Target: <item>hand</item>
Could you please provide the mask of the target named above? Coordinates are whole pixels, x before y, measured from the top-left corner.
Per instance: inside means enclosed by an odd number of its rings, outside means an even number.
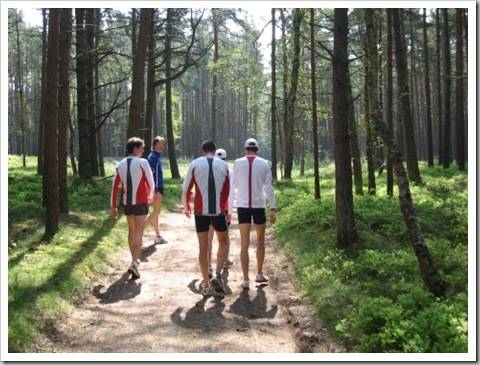
[[[275,223],[276,219],[276,214],[275,210],[271,210],[270,213],[270,223],[273,224]]]
[[[185,210],[185,212],[184,213],[186,217],[190,219],[191,217],[190,211],[189,210]]]
[[[118,209],[116,207],[112,207],[111,210],[111,216],[116,219],[118,216]]]
[[[227,223],[231,221],[231,214],[227,214],[226,217],[226,221]]]

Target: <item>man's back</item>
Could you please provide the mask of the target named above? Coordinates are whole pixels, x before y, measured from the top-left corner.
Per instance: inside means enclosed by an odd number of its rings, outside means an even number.
[[[228,199],[230,187],[229,178],[229,168],[226,162],[212,156],[200,157],[192,161],[190,165],[185,179],[183,188],[186,201],[189,202],[191,195],[191,190],[195,185],[195,193],[194,210],[195,214],[208,215],[216,215],[220,214],[228,209]]]
[[[248,208],[265,208],[265,192],[267,197],[271,206],[275,206],[275,201],[274,197],[270,165],[268,161],[260,157],[253,155],[247,155],[234,161],[234,178],[235,186],[237,189],[237,207]]]

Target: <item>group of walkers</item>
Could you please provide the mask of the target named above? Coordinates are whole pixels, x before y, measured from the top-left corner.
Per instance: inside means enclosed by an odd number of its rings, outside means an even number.
[[[255,283],[268,283],[268,278],[263,272],[265,254],[266,206],[267,199],[270,210],[268,219],[272,225],[275,221],[275,199],[270,162],[258,156],[260,144],[251,137],[245,141],[244,148],[245,156],[235,160],[231,170],[226,161],[227,155],[225,149],[218,149],[213,141],[209,140],[203,142],[200,149],[201,155],[190,163],[183,185],[182,194],[182,202],[185,216],[190,219],[193,214],[199,246],[199,262],[203,283],[201,291],[203,296],[223,295],[225,291],[224,283],[221,275],[222,269],[231,267],[229,229],[232,217],[235,189],[237,193],[236,203],[241,245],[240,259],[243,275],[242,290],[250,290],[249,261],[250,232],[252,221],[255,227],[257,242],[256,256],[257,264]],[[134,279],[140,278],[139,268],[144,228],[152,224],[156,234],[154,244],[163,244],[168,242],[160,235],[158,220],[164,196],[164,186],[161,156],[165,141],[161,136],[154,139],[151,152],[146,160],[141,157],[144,151],[144,141],[137,137],[131,137],[126,144],[127,156],[117,164],[111,191],[111,213],[114,218],[118,217],[117,200],[120,184],[122,188],[122,197],[121,202],[129,227],[128,239],[132,260],[128,269]],[[212,243],[215,232],[218,242],[215,271],[212,270]],[[149,204],[153,204],[154,211],[147,217]],[[194,192],[193,209],[190,203]]]

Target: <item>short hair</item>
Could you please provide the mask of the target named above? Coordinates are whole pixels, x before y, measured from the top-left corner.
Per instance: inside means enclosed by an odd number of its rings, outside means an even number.
[[[133,153],[134,149],[134,148],[138,148],[144,146],[144,140],[138,137],[132,137],[126,141],[126,149],[128,153],[129,154]]]
[[[164,138],[160,136],[156,136],[153,141],[152,144],[152,150],[158,142],[163,141],[164,141]]]
[[[211,152],[215,153],[216,149],[217,149],[215,144],[216,143],[211,140],[207,140],[202,143],[201,148],[204,152],[210,153]]]
[[[256,152],[260,149],[257,147],[245,147],[246,150],[254,152]]]

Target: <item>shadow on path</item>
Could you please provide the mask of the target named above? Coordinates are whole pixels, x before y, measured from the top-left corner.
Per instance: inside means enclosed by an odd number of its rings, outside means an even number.
[[[95,286],[93,290],[93,294],[96,298],[100,299],[100,304],[107,304],[119,302],[119,301],[132,299],[141,293],[141,283],[137,283],[135,280],[129,279],[131,273],[125,272],[120,278],[109,286],[105,292],[102,292],[102,289],[106,286],[100,285]]]

